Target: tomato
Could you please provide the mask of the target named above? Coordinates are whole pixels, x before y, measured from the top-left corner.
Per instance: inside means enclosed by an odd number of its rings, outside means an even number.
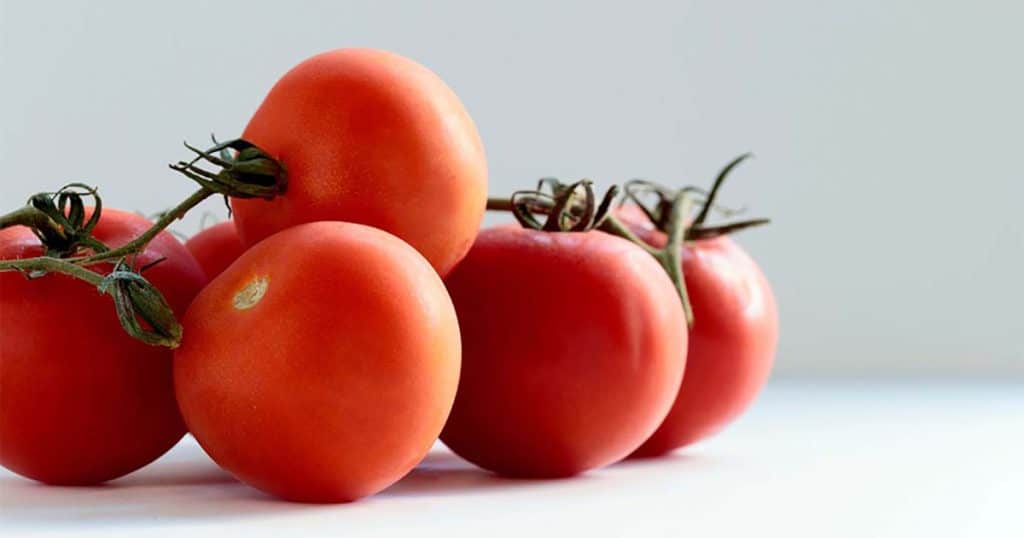
[[[454,408],[441,438],[454,452],[477,465],[504,475],[523,477],[565,477],[618,461],[636,449],[660,425],[677,393],[686,360],[685,318],[671,281],[651,256],[628,241],[600,232],[550,233],[505,226],[483,230],[468,255],[446,280],[462,327],[463,369]]]
[[[233,221],[225,221],[203,230],[186,241],[185,246],[194,256],[210,279],[216,277],[244,252],[244,248]]]
[[[111,299],[88,284],[60,274],[50,274],[31,280],[14,271],[0,274],[0,464],[28,478],[59,485],[90,485],[113,479],[145,466],[173,446],[186,431],[174,399],[171,350],[142,344],[125,333],[119,323]],[[160,233],[136,259],[139,267],[164,258],[142,274],[161,291],[176,313],[181,315],[206,280],[201,268],[180,242],[168,233]],[[152,224],[137,214],[105,208],[92,235],[110,247],[124,245]],[[14,227],[0,230],[0,259],[18,259],[43,255],[41,244],[28,228]],[[90,267],[100,273],[110,272],[109,264]]]
[[[341,49],[319,54],[299,64],[277,82],[249,122],[242,136],[284,164],[288,181],[285,193],[271,201],[232,199],[233,212],[243,241],[250,245],[277,231],[306,221],[337,220],[360,223],[386,230],[414,246],[443,276],[463,257],[473,241],[485,210],[488,175],[483,147],[473,122],[456,95],[430,70],[406,58],[384,51],[364,49]]]
[[[248,484],[288,500],[315,502],[350,501],[374,493],[397,481],[421,460],[436,439],[451,408],[459,377],[460,341],[455,312],[443,284],[428,262],[408,245],[386,232],[354,223],[320,222],[291,227],[253,246],[199,294],[183,319],[184,339],[175,356],[176,391],[184,418],[195,438],[218,464]]]
[[[696,442],[717,432],[741,414],[752,402],[768,378],[773,362],[778,334],[777,308],[770,285],[755,261],[730,238],[722,236],[717,238],[686,243],[682,253],[682,265],[685,282],[694,315],[694,323],[690,331],[686,371],[671,411],[657,431],[635,452],[635,456],[656,456]],[[654,229],[640,211],[633,207],[627,207],[617,213],[640,237],[658,247],[665,245],[666,236]]]

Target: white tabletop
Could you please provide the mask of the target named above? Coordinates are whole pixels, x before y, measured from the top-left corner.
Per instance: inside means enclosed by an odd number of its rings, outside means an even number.
[[[531,481],[501,479],[468,465],[439,445],[411,475],[380,495],[351,504],[320,506],[277,502],[239,483],[213,465],[190,437],[150,467],[102,487],[60,488],[38,485],[0,470],[0,536],[9,537],[59,533],[102,536],[182,535],[193,536],[487,536],[656,536],[973,537],[1024,537],[1024,387],[1020,384],[885,383],[788,382],[773,382],[747,417],[713,440],[662,460],[629,462],[567,480]]]

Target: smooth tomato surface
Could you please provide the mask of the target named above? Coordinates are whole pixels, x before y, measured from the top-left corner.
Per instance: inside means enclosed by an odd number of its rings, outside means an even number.
[[[422,459],[437,437],[450,410],[458,382],[460,358],[459,330],[452,304],[441,281],[428,262],[406,243],[383,231],[353,223],[319,222],[292,227],[253,246],[199,294],[183,319],[184,339],[175,356],[175,385],[181,409],[190,430],[212,459],[246,483],[285,499],[312,502],[347,502],[374,493],[400,479]]]
[[[32,280],[12,271],[0,274],[0,464],[34,480],[61,485],[90,485],[113,479],[147,465],[174,445],[186,431],[174,399],[170,350],[141,343],[125,334],[118,321],[112,300],[87,283],[54,273]],[[166,258],[143,273],[163,294],[179,316],[206,281],[201,268],[180,242],[168,233],[160,233],[138,258],[139,267],[161,258]],[[136,214],[105,208],[93,235],[111,247],[125,244],[152,224]],[[0,259],[15,259],[43,255],[39,240],[25,227],[0,229]],[[100,273],[109,272],[110,266],[99,265],[90,267]]]
[[[740,415],[752,402],[768,378],[774,358],[778,334],[778,322],[776,305],[770,285],[755,261],[728,236],[685,244],[682,254],[683,273],[694,315],[694,323],[690,330],[686,371],[677,398],[663,424],[636,452],[635,456],[656,456],[693,443],[714,434]],[[657,246],[665,245],[666,237],[650,225],[639,211],[626,208],[618,214],[644,239]]]
[[[372,49],[342,49],[319,54],[299,64],[280,79],[253,116],[242,136],[284,164],[288,178],[287,192],[272,201],[231,199],[235,218],[243,241],[250,245],[275,232],[303,222],[334,220],[362,223],[388,231],[412,245],[444,276],[464,255],[472,244],[486,207],[487,173],[484,151],[474,123],[453,91],[430,70],[402,56]]]
[[[205,229],[188,239],[185,243],[186,248],[191,252],[210,280],[217,276],[243,253],[245,249],[233,221],[225,221]]]
[[[528,477],[565,477],[615,462],[636,449],[661,424],[678,390],[686,360],[686,330],[681,307],[671,282],[651,256],[625,240],[598,232],[576,233],[548,233],[507,226],[483,230],[468,255],[446,280],[462,326],[463,370],[453,411],[441,438],[455,453],[480,466],[505,475]]]

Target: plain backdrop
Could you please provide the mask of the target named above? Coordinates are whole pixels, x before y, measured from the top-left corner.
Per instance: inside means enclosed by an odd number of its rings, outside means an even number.
[[[602,185],[638,176],[674,183],[707,184],[726,161],[750,149],[758,156],[736,172],[721,201],[775,219],[771,226],[737,237],[760,261],[776,289],[783,326],[776,375],[1024,378],[1024,317],[1020,313],[1024,267],[1024,180],[1022,166],[1024,3],[1017,1],[812,0],[668,2],[196,2],[61,2],[0,0],[0,198],[6,211],[22,203],[29,194],[76,180],[97,184],[110,205],[152,214],[182,199],[194,186],[165,167],[185,155],[182,139],[204,143],[212,131],[225,138],[236,136],[274,81],[295,63],[325,49],[350,46],[382,47],[411,57],[432,68],[456,90],[475,119],[488,151],[492,194],[507,194],[541,176],[591,177]],[[200,226],[198,213],[175,228],[190,234]],[[224,216],[223,204],[211,201],[203,210]]]

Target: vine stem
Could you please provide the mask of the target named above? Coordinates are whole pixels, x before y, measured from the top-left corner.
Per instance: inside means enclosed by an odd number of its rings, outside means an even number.
[[[503,211],[513,211],[513,205],[510,198],[496,197],[488,197],[486,207],[488,210]]]
[[[43,212],[36,208],[31,206],[24,206],[16,210],[6,214],[0,215],[0,229],[17,225],[21,225],[48,231],[60,237],[64,237],[64,233],[59,224]]]
[[[191,209],[216,192],[204,187],[198,190],[166,213],[147,230],[131,241],[120,247],[86,256],[61,259],[44,256],[33,258],[10,260],[0,260],[0,271],[8,271],[15,270],[24,272],[39,271],[64,273],[95,285],[99,282],[82,276],[97,274],[82,267],[120,258],[141,252],[149,242],[176,220],[180,219]],[[16,221],[18,217],[14,215],[25,211],[25,207],[0,217],[1,228],[13,225],[24,225],[25,221]]]
[[[600,225],[598,229],[627,240],[639,246],[657,260],[671,280],[678,293],[688,327],[693,326],[694,317],[685,282],[682,266],[682,250],[686,229],[685,216],[690,211],[693,201],[689,193],[681,190],[675,195],[667,223],[668,235],[666,244],[661,248],[655,248],[635,234],[613,213],[609,213]]]
[[[210,196],[216,193],[212,190],[202,187],[172,209],[164,213],[156,223],[136,238],[120,247],[89,256],[68,259],[67,261],[81,265],[87,265],[118,258],[131,254],[135,254],[145,249],[149,242],[176,220],[181,218],[190,210]]]
[[[31,267],[24,268],[0,269],[1,270],[16,270],[28,272],[33,271],[53,272],[65,274],[86,282],[95,286],[99,286],[104,278],[102,275],[78,265],[73,264],[59,258],[47,257],[38,257],[27,261],[31,261]]]
[[[514,212],[514,205],[511,198],[495,197],[488,197],[486,208],[489,210]],[[555,201],[550,199],[537,199],[530,202],[533,206],[546,212],[553,210],[555,206]],[[578,203],[572,207],[581,207]]]

